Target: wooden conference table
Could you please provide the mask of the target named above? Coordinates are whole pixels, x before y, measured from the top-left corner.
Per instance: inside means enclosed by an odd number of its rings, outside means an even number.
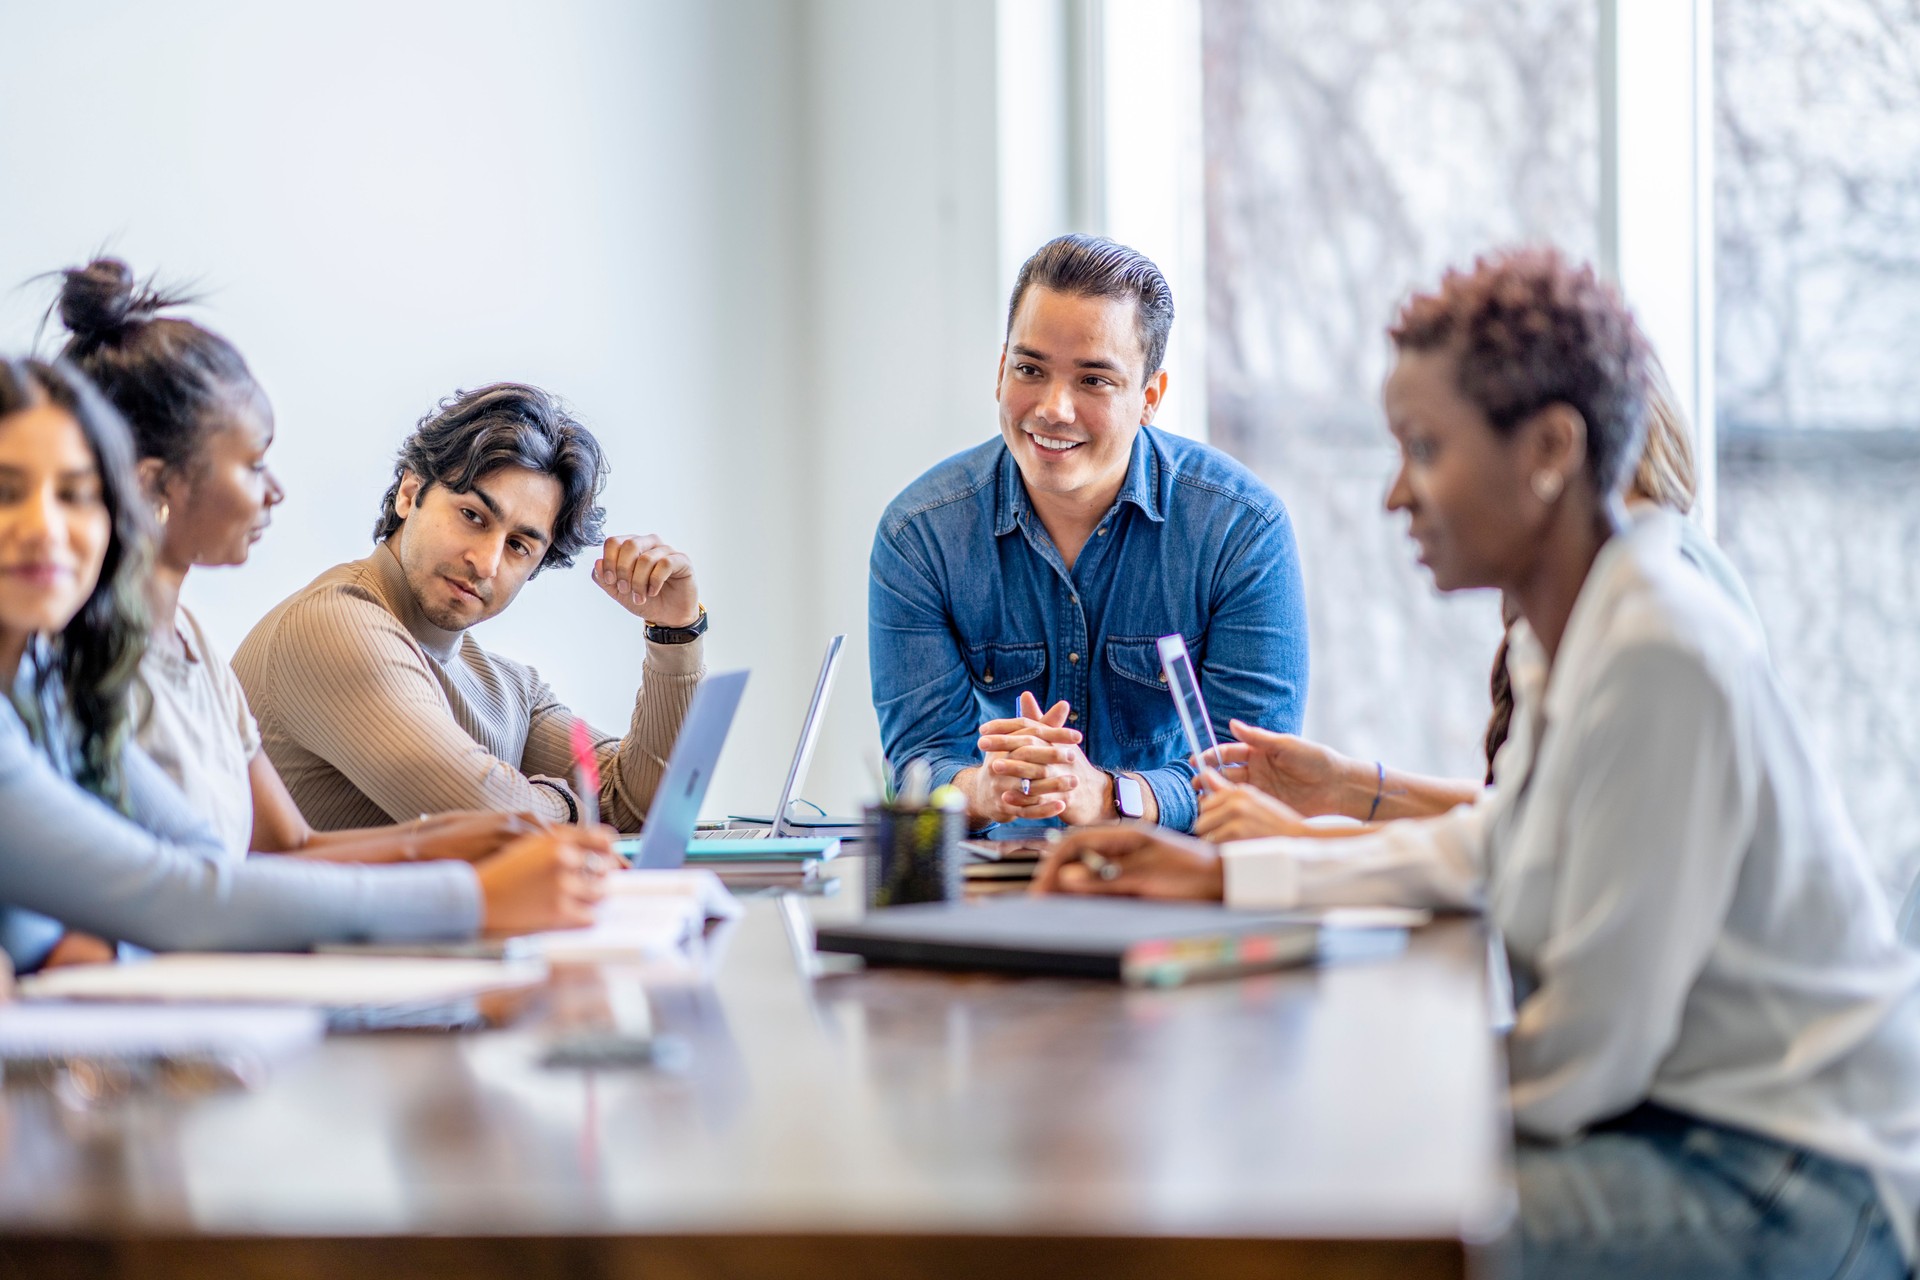
[[[808,974],[787,908],[762,897],[690,967],[590,966],[560,971],[497,1031],[346,1034],[276,1068],[261,1088],[176,1099],[140,1095],[76,1110],[39,1085],[9,1085],[0,1101],[0,1277],[376,1276],[613,1277],[1179,1276],[1461,1276],[1506,1221],[1510,1199],[1500,1060],[1489,1028],[1484,937],[1472,921],[1444,921],[1417,933],[1400,956],[1168,991],[1134,991],[1092,981],[1002,978],[899,970]],[[686,1048],[680,1066],[586,1072],[539,1065],[555,1030],[639,1017]],[[820,919],[858,911],[858,863],[840,894],[806,901]]]

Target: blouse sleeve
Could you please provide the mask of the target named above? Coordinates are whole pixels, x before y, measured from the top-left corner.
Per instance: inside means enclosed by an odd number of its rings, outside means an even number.
[[[1279,837],[1230,843],[1222,847],[1226,902],[1235,907],[1283,909],[1347,906],[1392,906],[1478,910],[1483,902],[1487,833],[1499,792],[1489,791],[1475,803],[1432,818],[1394,821],[1366,834],[1334,839]]]
[[[219,841],[146,754],[130,746],[125,762],[132,821],[60,776],[34,747],[17,717],[0,716],[0,811],[8,816],[0,837],[0,902],[42,913],[79,930],[157,950],[302,950],[320,942],[437,939],[471,936],[481,922],[478,883],[471,867],[457,862],[395,867],[345,867],[291,859],[260,859],[222,865]]]

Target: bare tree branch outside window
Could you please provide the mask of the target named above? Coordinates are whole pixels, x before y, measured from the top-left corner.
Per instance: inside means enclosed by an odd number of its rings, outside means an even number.
[[[1406,291],[1494,246],[1548,239],[1581,256],[1594,252],[1597,221],[1596,14],[1589,0],[1202,0],[1212,438],[1262,475],[1290,506],[1302,550],[1314,647],[1307,731],[1353,753],[1384,756],[1408,767],[1476,775],[1488,707],[1487,670],[1499,636],[1492,599],[1439,600],[1415,566],[1400,525],[1381,509],[1395,455],[1376,398],[1389,353],[1383,330]]]
[[[1920,866],[1920,501],[1920,363],[1912,354],[1920,333],[1920,5],[1910,0],[1716,0],[1716,221],[1721,539],[1753,589],[1782,679],[1802,712],[1891,895],[1902,895]]]
[[[1293,512],[1307,573],[1314,656],[1307,731],[1349,751],[1457,774],[1474,771],[1496,625],[1491,602],[1436,600],[1379,503],[1394,460],[1376,402],[1388,354],[1382,330],[1403,293],[1491,246],[1540,239],[1591,256],[1597,223],[1596,0],[1202,0],[1213,437],[1272,483]],[[1719,489],[1722,541],[1751,584],[1778,669],[1892,894],[1901,894],[1920,868],[1920,473],[1920,163],[1920,0],[1718,0],[1715,6]]]

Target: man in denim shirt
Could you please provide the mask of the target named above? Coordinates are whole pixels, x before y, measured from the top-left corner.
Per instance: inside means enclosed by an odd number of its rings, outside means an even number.
[[[1185,831],[1197,811],[1187,747],[1157,656],[1156,638],[1178,631],[1191,651],[1219,738],[1231,718],[1297,732],[1304,708],[1308,646],[1301,577],[1289,519],[1280,500],[1239,464],[1211,448],[1150,427],[1168,385],[1161,365],[1174,312],[1166,279],[1146,257],[1105,239],[1066,235],[1045,245],[1024,265],[1013,290],[997,385],[1001,437],[944,461],[910,485],[885,511],[872,551],[869,616],[873,692],[887,754],[897,770],[916,757],[931,764],[933,781],[960,787],[977,822],[1058,817],[1073,825],[1133,816]]]

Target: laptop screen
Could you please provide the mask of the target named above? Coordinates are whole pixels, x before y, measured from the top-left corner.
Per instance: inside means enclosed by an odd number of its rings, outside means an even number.
[[[635,867],[658,868],[683,866],[687,845],[694,832],[700,809],[749,675],[743,670],[710,674],[696,688],[650,806],[632,863]]]
[[[824,720],[823,713],[837,669],[841,652],[846,636],[840,633],[829,641],[786,780],[773,815],[772,834],[776,836],[795,834],[790,828],[790,807],[805,779]]]

